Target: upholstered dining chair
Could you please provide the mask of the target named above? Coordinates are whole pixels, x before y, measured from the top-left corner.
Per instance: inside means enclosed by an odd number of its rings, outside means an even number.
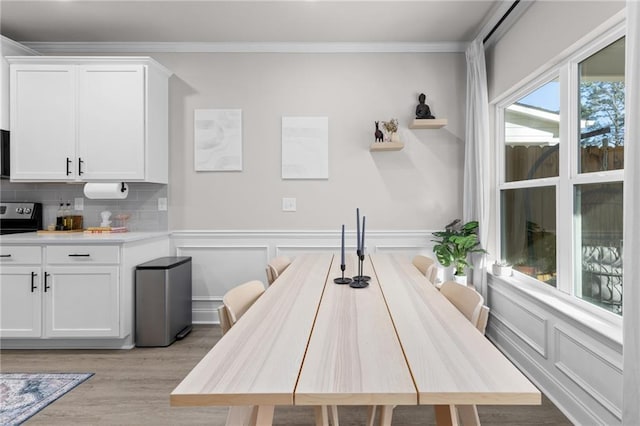
[[[484,300],[481,294],[471,287],[459,284],[453,281],[447,281],[442,284],[440,291],[474,326],[477,326]]]
[[[483,335],[485,333],[489,312],[489,307],[484,304],[484,298],[475,289],[457,283],[453,281],[449,281],[442,284],[440,291]],[[450,410],[457,410],[458,421],[464,426],[473,425],[480,425],[480,422],[476,405],[457,405],[455,406],[450,406]]]
[[[437,269],[437,264],[435,260],[426,256],[422,255],[417,255],[412,259],[412,263],[434,286],[436,285]]]
[[[291,263],[291,259],[286,256],[277,256],[269,261],[266,268],[266,272],[268,285],[271,285],[278,277]]]
[[[226,312],[228,316],[230,327],[234,325],[241,317],[265,291],[264,285],[261,281],[253,280],[237,286],[226,292],[223,298],[223,304],[226,309]]]

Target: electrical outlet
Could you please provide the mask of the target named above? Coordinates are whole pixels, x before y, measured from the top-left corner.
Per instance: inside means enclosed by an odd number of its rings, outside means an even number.
[[[282,201],[282,210],[288,212],[295,212],[296,210],[296,198],[283,198]]]
[[[74,201],[74,210],[79,211],[83,211],[84,207],[84,198],[75,198]]]
[[[158,199],[158,211],[167,211],[168,205],[168,201],[166,197],[161,197],[159,198]]]

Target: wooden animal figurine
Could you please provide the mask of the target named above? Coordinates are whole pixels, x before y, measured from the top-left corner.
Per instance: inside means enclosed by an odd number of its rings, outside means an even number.
[[[375,142],[382,142],[383,140],[383,134],[381,130],[379,128],[379,121],[375,121],[375,127],[376,129],[374,134],[375,136]]]

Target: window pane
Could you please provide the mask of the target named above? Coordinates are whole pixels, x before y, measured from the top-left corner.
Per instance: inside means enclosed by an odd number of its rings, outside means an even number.
[[[580,76],[579,84],[580,96],[580,135],[579,172],[583,173],[622,169],[624,165],[624,127],[625,109],[624,105],[625,89],[625,39],[622,38],[596,53],[579,64]]]
[[[623,228],[623,182],[612,183],[575,185],[575,212],[574,216],[577,239],[579,249],[577,267],[577,287],[575,291],[577,296],[603,307],[615,313],[622,314],[622,250]]]
[[[514,269],[538,279],[552,286],[556,286],[556,193],[555,186],[547,187],[503,190],[501,196],[502,234],[502,257],[513,265]]]
[[[559,110],[559,83],[557,79],[547,83],[509,106],[504,110],[505,118],[505,178],[506,182],[558,176],[558,152],[560,115]]]

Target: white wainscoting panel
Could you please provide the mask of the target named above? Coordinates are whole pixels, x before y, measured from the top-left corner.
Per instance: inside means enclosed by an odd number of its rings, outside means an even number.
[[[526,344],[544,358],[547,358],[547,320],[539,314],[535,312],[535,307],[525,305],[511,298],[499,289],[492,287],[491,292],[491,312],[495,320],[497,321],[504,327],[517,336]]]
[[[504,279],[489,274],[487,302],[492,310],[486,335],[508,357],[556,404],[574,424],[620,425],[622,402],[622,345],[604,333],[598,333],[562,311],[560,304],[556,306],[535,297]]]
[[[565,326],[555,326],[555,367],[575,383],[578,387],[617,418],[621,418],[622,396],[622,361],[615,353],[611,353],[612,349],[594,343],[592,339],[579,331]]]
[[[171,247],[176,256],[192,256],[193,302],[193,323],[219,323],[217,310],[226,291],[241,283],[255,279],[266,283],[265,267],[269,259],[283,254],[292,258],[304,253],[332,253],[339,257],[341,245],[341,236],[339,231],[201,231],[176,231],[171,234]],[[368,231],[366,237],[367,252],[401,253],[410,256],[421,254],[433,257],[431,231]],[[356,239],[355,232],[349,230],[345,235],[345,251],[355,252]]]

